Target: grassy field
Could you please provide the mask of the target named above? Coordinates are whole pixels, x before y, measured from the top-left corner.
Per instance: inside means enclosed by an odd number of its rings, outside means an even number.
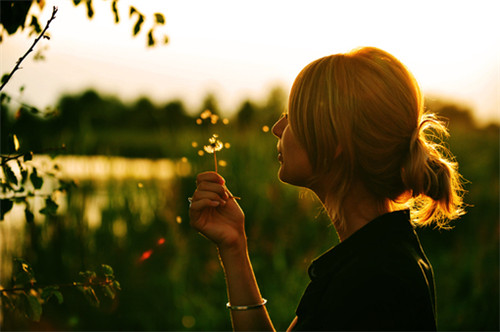
[[[230,330],[229,314],[225,308],[227,292],[214,245],[188,227],[187,200],[195,188],[195,173],[213,169],[212,155],[199,156],[192,143],[205,144],[211,133],[210,128],[189,130],[150,137],[128,139],[138,144],[157,139],[159,151],[174,159],[187,158],[193,167],[190,175],[162,182],[130,180],[126,181],[82,182],[64,197],[66,207],[55,216],[26,226],[26,232],[23,257],[32,263],[40,283],[60,283],[71,281],[78,272],[106,263],[113,267],[123,289],[115,301],[103,299],[100,308],[91,307],[79,292],[71,288],[63,290],[64,302],[50,301],[44,305],[44,314],[38,324],[4,312],[4,330]],[[311,260],[338,242],[336,234],[319,205],[308,192],[281,183],[277,180],[276,139],[259,129],[234,131],[230,126],[216,127],[220,139],[231,144],[230,148],[222,150],[217,157],[228,164],[219,168],[233,194],[242,197],[240,203],[246,214],[246,224],[252,261],[263,294],[269,301],[268,307],[276,327],[285,330],[295,315],[294,311],[308,282],[307,268]],[[466,199],[469,206],[467,215],[453,224],[454,229],[447,231],[428,229],[418,230],[423,246],[435,270],[438,304],[438,326],[440,330],[499,330],[499,158],[499,130],[473,130],[453,127],[449,143],[461,166],[460,170],[468,181]],[[116,141],[127,140],[124,132],[110,135]]]

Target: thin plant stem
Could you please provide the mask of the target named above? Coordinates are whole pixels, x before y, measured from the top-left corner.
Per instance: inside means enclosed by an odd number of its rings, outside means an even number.
[[[216,152],[215,149],[213,153],[214,157],[215,171],[217,173],[218,173],[217,162]]]
[[[32,52],[37,43],[43,38],[46,37],[45,34],[48,29],[51,22],[55,19],[58,8],[54,5],[51,18],[48,21],[45,27],[41,33],[34,41],[30,48],[27,51],[17,62],[15,66],[8,76],[6,78],[3,83],[0,87],[0,92],[8,82],[15,72],[19,69],[22,62],[28,55],[28,54]]]

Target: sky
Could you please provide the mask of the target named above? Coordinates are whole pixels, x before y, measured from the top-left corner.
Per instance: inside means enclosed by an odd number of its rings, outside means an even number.
[[[200,1],[190,0],[141,1],[118,0],[121,23],[115,25],[109,0],[94,0],[95,17],[88,21],[85,5],[74,7],[71,0],[46,0],[45,8],[40,14],[41,26],[49,19],[53,4],[60,9],[49,30],[51,39],[42,41],[37,47],[45,56],[45,61],[34,61],[31,54],[5,89],[17,100],[42,108],[55,104],[62,93],[78,93],[91,86],[105,94],[114,95],[131,102],[144,95],[160,104],[180,97],[190,109],[200,107],[203,97],[210,92],[215,94],[223,112],[235,111],[245,98],[264,100],[272,87],[281,86],[288,90],[299,71],[310,62],[322,56],[348,51],[359,46],[375,46],[392,53],[412,71],[425,94],[431,98],[439,98],[463,104],[474,111],[479,123],[500,122],[500,23],[497,17],[500,2],[496,0],[427,0],[411,1],[389,0],[330,0],[287,1],[281,0],[231,1],[227,0]],[[12,36],[5,36],[1,45],[1,73],[9,72],[17,60],[30,46],[34,37],[24,31]],[[168,45],[147,49],[145,35],[155,12],[163,12],[167,24],[157,29],[157,36],[169,35]],[[130,19],[128,13],[130,4],[147,15],[141,35],[132,39],[132,29],[135,19]],[[19,93],[20,86],[25,86],[23,93]]]

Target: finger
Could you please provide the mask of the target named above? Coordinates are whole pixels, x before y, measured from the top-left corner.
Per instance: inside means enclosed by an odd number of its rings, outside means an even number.
[[[191,203],[195,202],[199,200],[208,199],[214,201],[218,201],[223,205],[225,205],[226,201],[225,199],[221,198],[221,197],[218,193],[210,191],[199,191],[197,190],[193,195]]]
[[[215,208],[221,205],[220,201],[216,201],[205,198],[207,199],[196,200],[198,201],[193,201],[189,209],[189,211],[192,223],[196,222],[199,218],[201,214],[205,209],[210,208]]]
[[[222,185],[226,182],[225,181],[224,178],[217,173],[212,171],[208,171],[210,172],[204,172],[197,175],[197,176],[196,182],[198,186],[201,182],[207,181],[205,182],[211,182],[218,183]]]
[[[200,183],[199,184],[195,192],[195,194],[199,192],[208,192],[215,193],[221,197],[219,198],[226,199],[229,197],[226,190],[227,190],[224,186],[218,183],[204,181]]]

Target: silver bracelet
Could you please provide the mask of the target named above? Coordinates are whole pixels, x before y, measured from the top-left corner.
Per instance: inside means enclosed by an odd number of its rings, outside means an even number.
[[[253,305],[231,305],[229,301],[226,305],[227,310],[228,309],[238,311],[243,311],[247,310],[254,309],[264,306],[267,302],[267,299],[263,298],[261,303]]]

